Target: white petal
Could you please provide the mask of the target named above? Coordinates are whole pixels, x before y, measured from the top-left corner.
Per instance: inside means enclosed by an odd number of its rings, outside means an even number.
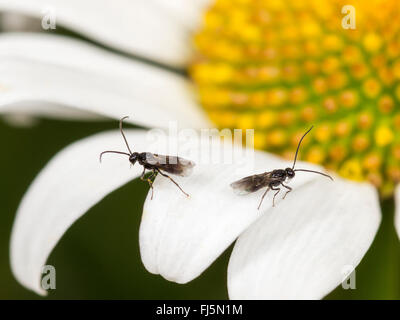
[[[50,21],[49,17],[55,17],[56,26],[63,26],[109,46],[172,65],[183,66],[191,55],[190,44],[190,36],[187,28],[177,20],[167,14],[151,1],[133,0],[115,0],[111,2],[107,0],[11,0],[0,0],[0,10],[12,11],[31,15],[43,19],[45,23]]]
[[[266,197],[260,210],[256,210],[261,197],[265,189],[245,196],[237,196],[230,186],[232,182],[251,174],[260,173],[277,168],[285,167],[286,163],[282,160],[262,152],[256,152],[254,167],[244,168],[236,162],[232,164],[222,163],[216,164],[204,162],[194,156],[189,157],[197,163],[191,176],[183,178],[174,178],[186,192],[190,194],[190,198],[186,198],[169,180],[159,176],[155,182],[154,200],[150,201],[148,196],[144,206],[139,238],[142,261],[149,272],[161,275],[168,280],[180,283],[186,283],[199,275],[234,241],[236,237],[267,210],[272,204],[272,199],[270,194]],[[316,177],[315,175],[300,175],[291,184],[294,188]],[[202,148],[202,155],[210,153]]]
[[[400,239],[400,185],[399,183],[396,187],[394,195],[395,203],[395,209],[394,222],[395,228]]]
[[[342,282],[349,268],[357,266],[370,246],[378,229],[381,217],[377,193],[372,185],[349,182],[336,177],[334,182],[321,179],[315,180],[292,192],[291,196],[267,213],[240,236],[236,243],[230,259],[228,271],[228,290],[231,299],[321,299]]]
[[[67,229],[90,208],[111,192],[137,176],[141,173],[141,169],[138,165],[131,168],[126,157],[114,155],[110,155],[99,164],[99,153],[106,149],[126,150],[119,132],[115,131],[96,135],[72,144],[57,154],[46,166],[36,178],[25,195],[18,209],[12,232],[10,248],[10,255],[12,270],[16,278],[25,286],[40,294],[46,294],[40,285],[41,269],[50,253]],[[139,130],[127,130],[127,137],[134,148],[145,148],[146,132]]]
[[[8,34],[0,36],[0,112],[5,113],[20,112],[42,114],[53,116],[65,116],[67,107],[75,111],[69,117],[80,117],[83,111],[92,116],[96,114],[118,119],[126,115],[132,116],[128,121],[150,127],[168,127],[170,121],[176,121],[181,125],[198,128],[210,126],[196,103],[187,80],[174,73],[123,58],[79,41],[64,37],[45,35]],[[54,108],[55,104],[64,108]]]

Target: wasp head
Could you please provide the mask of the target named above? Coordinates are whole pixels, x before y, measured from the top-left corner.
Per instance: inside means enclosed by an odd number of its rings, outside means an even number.
[[[285,170],[288,178],[291,179],[295,176],[295,173],[293,169],[291,168],[286,168]]]
[[[135,164],[139,157],[139,153],[138,152],[134,152],[129,156],[129,160],[132,164],[133,165]]]

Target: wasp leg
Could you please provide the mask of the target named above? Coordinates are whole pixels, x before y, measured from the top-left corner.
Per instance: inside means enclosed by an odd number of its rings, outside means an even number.
[[[152,194],[151,195],[151,201],[153,198],[154,191],[153,184],[154,180],[150,180],[158,173],[153,170],[151,174],[147,179],[144,177],[146,173],[146,170],[145,167],[140,177],[141,180],[143,181],[147,181],[151,190]]]
[[[268,187],[264,193],[259,204],[258,209],[259,210],[262,203],[264,199],[264,198],[269,190],[270,190],[270,187]]]
[[[280,184],[287,189],[288,189],[282,199],[285,199],[286,195],[293,190],[291,187],[287,186],[282,183]]]
[[[151,179],[156,177],[157,173],[154,169],[151,174],[147,179],[148,182],[151,189],[152,194],[151,196],[151,200],[153,199],[154,189],[153,187],[154,179],[152,181]]]
[[[274,186],[270,185],[271,190],[276,190],[278,191],[274,194],[273,199],[273,207],[275,207],[275,198],[277,195],[281,190],[280,188],[274,188]]]
[[[181,191],[183,193],[188,197],[189,197],[189,194],[188,194],[180,187],[178,183],[173,180],[169,175],[165,174],[158,169],[156,169],[158,173],[159,173],[163,176],[171,180]]]
[[[142,173],[140,177],[141,180],[144,181],[145,181],[144,175],[145,177],[146,168],[144,168]]]

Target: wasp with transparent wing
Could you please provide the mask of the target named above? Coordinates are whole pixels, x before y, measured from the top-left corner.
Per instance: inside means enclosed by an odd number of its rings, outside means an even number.
[[[140,177],[141,181],[147,181],[152,191],[151,199],[153,199],[153,184],[155,177],[159,174],[169,179],[180,189],[182,193],[189,197],[189,195],[180,187],[178,183],[171,178],[167,173],[184,177],[190,175],[195,164],[194,162],[180,157],[174,156],[161,155],[148,152],[132,152],[126,138],[122,128],[123,119],[129,118],[125,117],[120,120],[120,131],[127,147],[128,152],[116,151],[111,150],[100,152],[100,163],[102,159],[102,156],[106,153],[113,153],[127,155],[132,166],[137,162],[143,167],[143,171]],[[146,178],[145,178],[146,170],[150,171],[152,173]]]
[[[251,193],[255,192],[262,188],[267,187],[267,188],[263,195],[259,204],[258,209],[260,208],[265,196],[270,189],[276,191],[273,197],[273,206],[275,206],[275,198],[281,190],[281,186],[285,188],[286,192],[283,197],[284,200],[288,193],[292,191],[292,188],[284,184],[295,177],[295,172],[300,171],[315,173],[322,175],[329,178],[333,181],[332,177],[324,173],[316,171],[304,169],[295,169],[296,161],[300,145],[304,137],[311,131],[313,127],[311,127],[302,137],[299,142],[297,147],[293,164],[291,168],[281,169],[276,169],[272,171],[259,174],[252,175],[241,179],[232,183],[231,186],[234,189],[240,194],[244,194]]]

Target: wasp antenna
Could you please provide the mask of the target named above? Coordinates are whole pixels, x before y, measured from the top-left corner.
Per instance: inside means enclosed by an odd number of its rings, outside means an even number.
[[[296,151],[294,160],[293,164],[292,169],[294,169],[296,162],[299,149],[300,146],[303,139],[313,128],[313,126],[311,126],[311,128],[303,135],[298,144]]]
[[[317,171],[310,170],[304,169],[295,169],[297,170],[293,170],[297,172],[298,171],[308,172],[315,173],[322,175],[329,178],[333,181],[333,179],[330,175]]]
[[[131,156],[132,152],[130,148],[122,128],[123,120],[129,118],[129,116],[126,116],[120,119],[120,123],[119,128],[120,126],[120,131],[122,135],[128,150]]]
[[[112,153],[121,154],[129,156],[132,155],[125,152],[115,151],[104,151],[100,153],[99,160],[101,164],[103,154],[108,153]]]

